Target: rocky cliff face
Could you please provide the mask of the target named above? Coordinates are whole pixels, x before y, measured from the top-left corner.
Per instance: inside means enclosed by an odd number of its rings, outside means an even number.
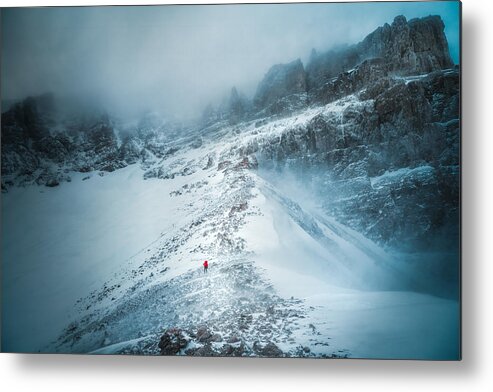
[[[284,115],[304,107],[308,104],[328,103],[359,90],[366,85],[388,76],[404,76],[424,74],[453,67],[444,30],[444,23],[438,15],[407,21],[404,16],[397,16],[392,23],[380,27],[370,34],[360,43],[319,54],[314,49],[305,70],[300,60],[287,64],[274,65],[259,84],[254,100],[255,107],[261,116],[276,114]]]
[[[448,45],[444,32],[444,24],[440,17],[432,16],[420,19],[413,19],[408,22],[404,16],[397,16],[391,25],[386,24],[368,36],[356,47],[363,57],[383,57],[389,66],[389,70],[401,74],[414,74],[427,73],[441,69],[450,68],[453,64],[449,54]]]
[[[367,59],[379,59],[385,72],[400,75],[410,75],[421,74],[452,67],[453,63],[450,56],[447,42],[444,32],[444,24],[439,16],[431,16],[419,19],[413,19],[408,22],[404,16],[397,16],[391,25],[387,24],[378,28],[358,44],[336,51],[331,51],[318,55],[314,51],[307,67],[308,84],[310,89],[319,87],[325,82],[341,73],[349,70]]]
[[[64,117],[56,107],[55,99],[51,94],[38,97],[30,97],[15,105],[2,115],[2,191],[7,191],[9,186],[36,184],[40,185],[55,186],[64,181],[70,181],[70,171],[89,172],[96,171],[109,172],[125,166],[130,162],[135,162],[135,151],[130,151],[127,140],[119,141],[114,124],[107,114],[95,114],[88,116],[74,116]]]

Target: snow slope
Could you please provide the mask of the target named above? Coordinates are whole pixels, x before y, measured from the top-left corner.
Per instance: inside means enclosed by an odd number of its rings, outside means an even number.
[[[141,168],[132,166],[103,176],[93,174],[90,179],[82,180],[88,174],[72,173],[73,182],[54,188],[32,186],[24,188],[15,188],[7,194],[2,194],[2,303],[3,307],[2,330],[2,346],[4,351],[37,351],[48,342],[55,339],[62,328],[68,323],[71,311],[77,299],[97,289],[118,270],[138,262],[144,257],[146,248],[160,238],[162,232],[170,229],[171,222],[179,222],[179,214],[175,200],[169,197],[170,183],[153,180],[143,181]]]

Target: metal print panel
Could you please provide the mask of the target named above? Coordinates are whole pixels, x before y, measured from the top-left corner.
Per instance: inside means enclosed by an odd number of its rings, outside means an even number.
[[[1,100],[1,260],[2,352],[219,356],[459,360],[460,354],[460,2],[402,2],[114,7],[2,8]]]

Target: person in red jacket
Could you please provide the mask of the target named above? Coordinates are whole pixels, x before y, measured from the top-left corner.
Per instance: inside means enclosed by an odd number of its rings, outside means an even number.
[[[203,264],[204,269],[204,273],[207,273],[208,267],[208,262],[206,259]]]

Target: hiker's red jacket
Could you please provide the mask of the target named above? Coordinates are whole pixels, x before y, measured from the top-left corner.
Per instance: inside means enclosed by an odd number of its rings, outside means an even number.
[[[206,261],[208,260],[204,261],[203,266],[205,267],[203,268],[208,268],[208,261]]]

